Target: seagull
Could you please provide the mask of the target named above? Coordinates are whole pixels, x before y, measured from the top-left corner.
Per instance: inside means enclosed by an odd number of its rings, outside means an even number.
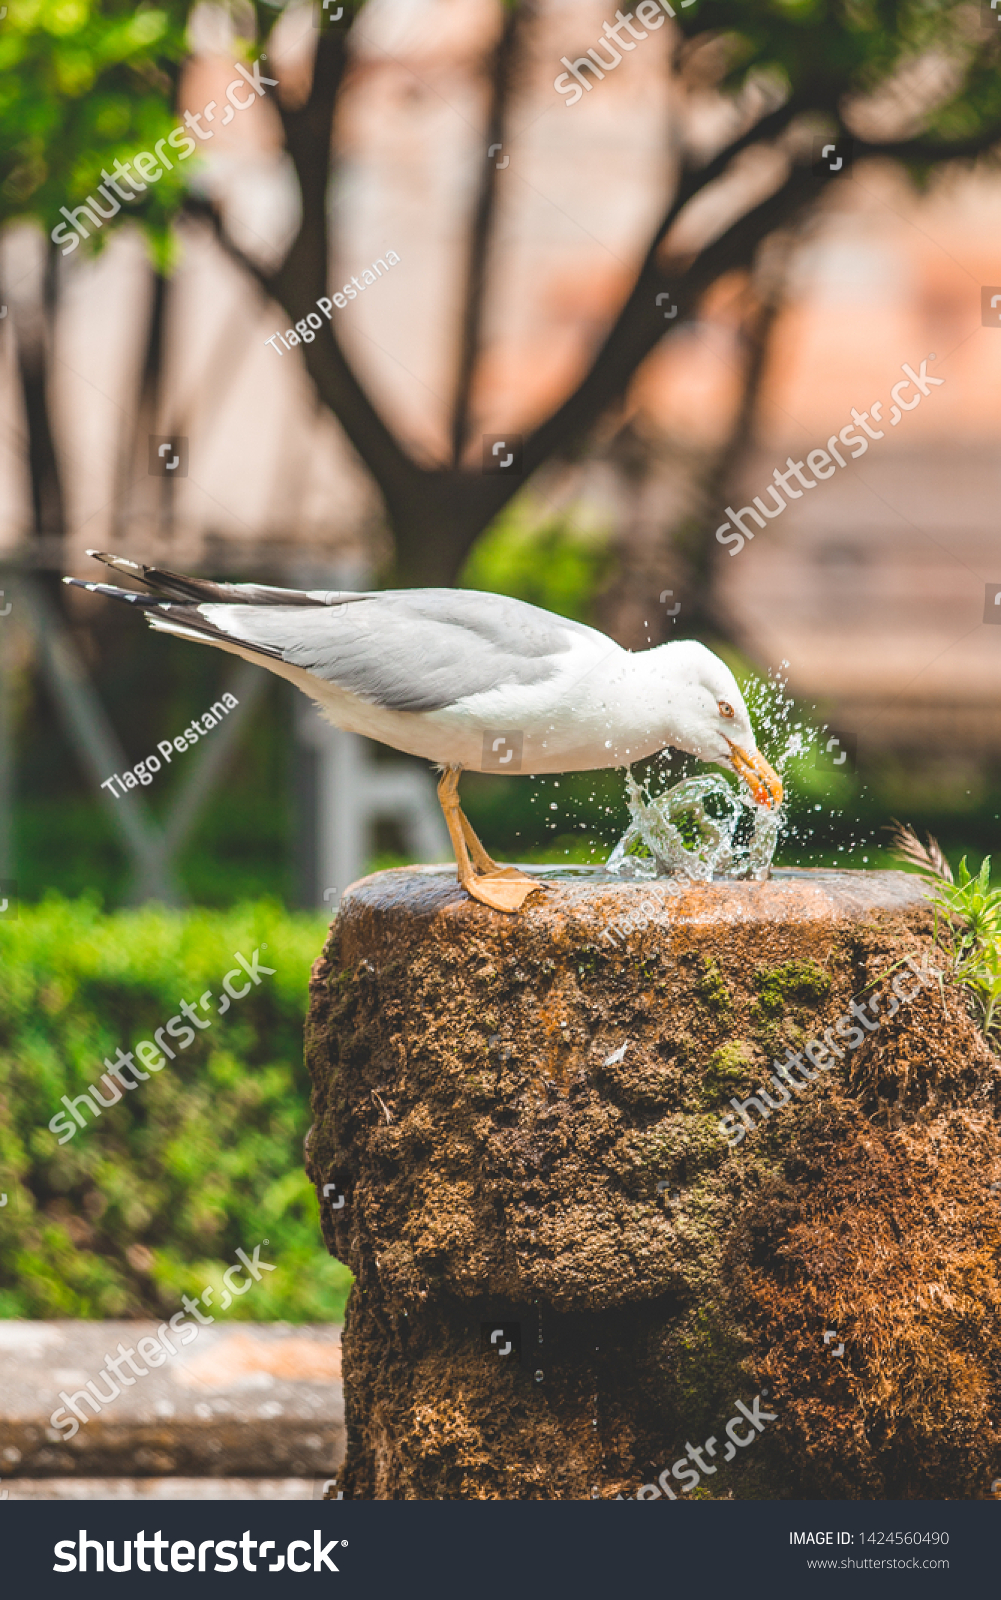
[[[86,553],[146,588],[146,592],[66,577],[65,582],[140,608],[153,629],[227,651],[271,670],[306,693],[331,723],[429,761],[441,770],[438,793],[457,864],[458,881],[471,897],[498,912],[514,913],[541,884],[513,866],[501,867],[488,854],[461,809],[457,788],[462,771],[553,773],[629,766],[670,746],[736,771],[759,806],[777,807],[784,793],[779,778],[761,754],[737,683],[727,665],[697,641],[677,641],[632,653],[591,627],[504,595],[444,588],[374,591],[295,590],[250,583],[221,583],[183,575],[94,550]]]

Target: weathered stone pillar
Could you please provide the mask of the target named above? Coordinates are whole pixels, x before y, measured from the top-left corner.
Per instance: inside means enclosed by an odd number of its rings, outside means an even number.
[[[998,1267],[1001,1155],[996,1108],[999,1067],[957,989],[895,964],[930,950],[931,919],[919,879],[899,873],[778,872],[768,883],[635,883],[591,877],[555,881],[511,918],[471,902],[445,872],[419,868],[374,875],[351,888],[313,974],[306,1046],[315,1095],[308,1156],[329,1248],[356,1273],[343,1341],[348,1456],[337,1487],[348,1497],[387,1498],[785,1497],[884,1498],[985,1496],[997,1472],[1001,1327]],[[850,1015],[812,1068],[801,1047],[833,1027],[855,1000],[867,1021]]]

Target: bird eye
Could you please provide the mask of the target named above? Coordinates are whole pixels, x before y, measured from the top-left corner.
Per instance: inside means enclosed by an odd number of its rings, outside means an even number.
[[[727,701],[721,700],[718,703],[719,712],[725,717],[733,718],[735,714],[733,707]]]

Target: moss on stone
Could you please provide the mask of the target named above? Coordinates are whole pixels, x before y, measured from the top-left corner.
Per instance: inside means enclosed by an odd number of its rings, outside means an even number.
[[[716,958],[704,957],[702,963],[702,970],[694,985],[694,992],[709,1012],[716,1016],[720,1016],[732,1010],[731,994]]]
[[[765,1016],[772,1017],[782,1014],[790,1004],[815,1006],[826,999],[831,989],[831,978],[813,961],[791,960],[771,968],[758,968],[754,974],[754,985],[758,993],[758,1007]]]
[[[746,1083],[749,1073],[753,1073],[755,1066],[755,1054],[753,1046],[743,1039],[731,1039],[715,1050],[710,1057],[702,1078],[701,1088],[704,1098],[712,1105],[721,1097],[726,1098],[738,1087]]]

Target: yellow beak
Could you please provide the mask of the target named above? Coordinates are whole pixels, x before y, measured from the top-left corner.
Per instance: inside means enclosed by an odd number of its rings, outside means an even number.
[[[728,739],[734,770],[747,782],[756,803],[771,808],[776,807],[781,803],[784,791],[781,781],[769,764],[759,753],[750,754]]]

